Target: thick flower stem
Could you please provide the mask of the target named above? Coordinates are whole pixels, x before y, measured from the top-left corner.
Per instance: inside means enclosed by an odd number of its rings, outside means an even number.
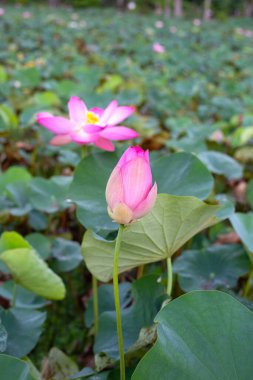
[[[169,298],[171,298],[172,289],[173,279],[172,264],[171,259],[169,256],[167,259],[167,293]]]
[[[118,274],[118,263],[120,247],[121,242],[122,238],[122,234],[124,229],[124,225],[120,225],[119,228],[117,237],[116,242],[114,256],[113,282],[114,291],[115,307],[116,311],[117,327],[118,341],[120,357],[120,380],[125,380],[125,367],[124,348],[123,341],[122,324],[121,320],[120,301],[119,293]]]
[[[98,285],[96,277],[92,275],[92,283],[93,301],[93,305],[94,323],[94,334],[95,338],[98,332],[99,323],[98,322],[99,315],[98,304]]]
[[[92,283],[93,301],[93,305],[94,323],[94,336],[96,337],[98,330],[99,325],[98,322],[99,315],[98,310],[98,286],[97,279],[92,274]],[[90,150],[88,145],[83,145],[81,149],[81,158],[83,159],[87,157],[89,155],[90,151]]]
[[[86,145],[83,145],[81,149],[81,157],[82,159],[86,157],[87,155],[88,154]]]

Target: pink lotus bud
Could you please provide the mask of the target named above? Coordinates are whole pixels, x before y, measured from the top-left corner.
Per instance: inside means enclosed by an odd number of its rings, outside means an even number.
[[[108,206],[108,212],[111,218],[120,224],[128,224],[143,217],[150,212],[154,205],[157,194],[157,187],[156,182],[152,187],[152,174],[149,159],[149,154],[148,150],[145,151],[137,146],[135,147],[129,147],[122,156],[111,174],[106,187],[106,199]]]

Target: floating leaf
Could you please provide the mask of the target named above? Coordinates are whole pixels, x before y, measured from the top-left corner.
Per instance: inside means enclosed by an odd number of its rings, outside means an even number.
[[[149,275],[143,277],[140,279],[133,282],[131,288],[132,301],[129,307],[122,305],[121,313],[122,313],[122,325],[124,341],[124,347],[125,353],[137,341],[142,327],[149,327],[153,325],[153,319],[160,308],[162,303],[165,290],[164,286],[160,283],[158,283],[158,275]],[[116,319],[116,313],[114,309],[105,311],[100,315],[99,322],[99,328],[94,347],[95,354],[102,353],[115,360],[119,358]],[[113,294],[111,294],[111,303],[113,300]]]
[[[11,184],[28,183],[30,182],[31,178],[32,178],[30,174],[25,168],[16,166],[13,166],[0,175],[0,193],[6,192],[6,187]]]
[[[48,216],[37,210],[32,210],[29,214],[28,222],[31,227],[35,230],[39,231],[44,230],[48,228],[49,220]]]
[[[60,101],[59,97],[54,93],[50,91],[46,91],[41,93],[36,93],[36,94],[33,99],[34,103],[44,107],[53,106],[59,106],[61,102]]]
[[[189,153],[180,152],[182,153],[176,153],[169,156],[164,156],[158,159],[153,162],[153,175],[154,179],[157,183],[159,193],[167,193],[175,195],[188,196],[194,196],[201,199],[206,199],[212,190],[213,184],[213,179],[210,173],[197,157]]]
[[[79,372],[75,374],[68,379],[73,380],[80,380],[80,378],[90,378],[91,376],[96,374],[96,372],[92,369],[88,367],[83,368],[80,372]]]
[[[52,265],[53,269],[59,272],[68,272],[74,269],[79,265],[82,260],[81,249],[80,245],[76,242],[75,242],[60,238],[56,238],[52,245]]]
[[[50,240],[45,236],[39,233],[32,233],[28,235],[27,234],[26,239],[29,243],[36,251],[40,256],[42,258],[45,260],[50,256],[51,244]]]
[[[66,201],[68,188],[70,183],[71,179],[70,177],[52,177],[51,179],[47,180],[43,178],[35,178],[31,180],[30,185],[30,200],[33,206],[37,210],[52,213],[65,208],[69,207],[69,205]]]
[[[99,311],[99,315],[106,311],[115,311],[115,305],[113,287],[112,285],[101,285],[98,289]],[[123,283],[119,284],[119,288],[120,304],[123,309],[130,301],[130,293],[131,285],[128,281]],[[87,327],[91,327],[93,320],[93,297],[91,297],[88,302],[87,307],[85,314],[85,322]]]
[[[37,343],[42,332],[43,327],[46,317],[46,313],[32,310],[13,308],[6,310],[0,308],[0,317],[8,335],[7,344],[6,348],[5,353],[18,357],[22,357],[30,353]]]
[[[16,287],[16,302],[15,304],[17,308],[28,309],[37,309],[42,307],[46,305],[47,301],[43,298],[26,289],[15,284],[14,281],[10,280],[9,281],[5,281],[0,287],[0,296],[11,302],[13,298],[14,288],[15,285]]]
[[[199,159],[207,166],[210,171],[216,174],[220,174],[223,175],[229,179],[239,179],[241,178],[243,173],[243,169],[241,165],[235,160],[231,157],[223,153],[214,151],[208,151],[198,154]]]
[[[95,380],[109,380],[109,377],[108,377],[111,373],[111,371],[105,371],[98,373],[88,367],[84,368],[81,371],[74,375],[69,378],[69,380],[78,380],[82,379]],[[128,380],[130,380],[130,378],[125,378]],[[114,377],[113,379],[110,380],[114,380]],[[127,372],[127,369],[126,370]],[[111,379],[111,376],[110,377]]]
[[[28,193],[29,193],[28,188],[28,184],[24,182],[18,182],[7,185],[6,189],[6,193],[8,200],[10,200],[11,204],[8,208],[9,213],[14,216],[22,216],[27,214],[31,211],[32,207],[29,200]]]
[[[16,76],[15,74],[16,80],[20,82],[22,86],[30,88],[34,88],[40,85],[41,77],[41,73],[38,68],[34,67],[30,67],[26,68],[20,68],[22,69],[16,71]]]
[[[80,162],[75,171],[73,181],[70,188],[70,197],[77,205],[77,216],[81,223],[87,228],[93,229],[97,232],[100,230],[115,230],[115,225],[108,216],[105,195],[106,184],[112,170],[120,156],[120,154],[116,152],[112,153],[99,153],[95,155],[89,156]]]
[[[221,288],[232,288],[236,286],[239,277],[246,274],[250,269],[250,264],[247,255],[240,245],[216,245],[206,249],[185,251],[177,258],[173,264],[173,271],[178,274],[180,287],[185,291],[188,291],[201,289],[205,290]]]
[[[252,351],[251,346],[244,343],[253,339],[253,313],[232,297],[224,293],[216,291],[198,291],[184,295],[171,302],[160,311],[155,320],[158,324],[158,339],[154,346],[139,363],[131,380],[155,379],[164,380],[194,380],[198,379],[213,380],[234,380],[251,378],[253,372]]]
[[[233,199],[225,194],[217,194],[215,197],[219,204],[221,206],[219,211],[216,214],[220,221],[222,221],[230,217],[235,212],[235,208]]]
[[[29,365],[25,362],[11,356],[3,354],[0,354],[0,360],[1,376],[3,380],[34,380],[34,378],[30,375],[29,370]]]
[[[31,376],[32,376],[33,380],[42,380],[42,377],[40,373],[33,363],[29,358],[30,357],[25,357],[24,360],[27,364],[28,363]]]
[[[117,151],[113,153],[100,153],[89,156],[81,161],[75,171],[74,178],[70,190],[70,197],[77,205],[77,216],[81,223],[87,228],[94,230],[95,232],[104,231],[110,232],[116,229],[116,225],[112,222],[107,213],[107,207],[105,197],[105,188],[110,175],[120,156],[121,152]],[[206,198],[209,194],[213,186],[213,179],[211,175],[204,165],[194,155],[186,153],[179,153],[168,156],[164,156],[153,161],[153,176],[158,185],[158,191],[175,195],[184,195],[195,196],[201,198]]]
[[[252,260],[253,258],[253,233],[252,235],[253,227],[253,212],[250,212],[246,214],[240,213],[236,213],[230,217],[230,221],[231,221],[233,227],[239,236],[245,246],[250,253],[252,253]]]

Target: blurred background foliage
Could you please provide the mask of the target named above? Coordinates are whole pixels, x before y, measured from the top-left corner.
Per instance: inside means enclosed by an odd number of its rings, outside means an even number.
[[[140,11],[145,12],[155,10],[159,13],[164,11],[168,17],[174,16],[178,17],[194,15],[198,16],[202,15],[205,17],[212,16],[220,18],[225,18],[230,16],[247,17],[252,17],[253,13],[253,0],[137,0],[133,1],[127,0],[35,0],[1,0],[0,4],[15,4],[28,5],[43,4],[51,6],[58,6],[62,5],[80,8],[91,7],[117,7],[123,9],[137,9]]]
[[[39,368],[42,358],[48,355],[47,362],[43,361],[43,372],[54,355],[59,356],[59,352],[50,350],[54,345],[70,356],[81,366],[93,366],[91,314],[91,278],[82,261],[81,248],[84,227],[97,228],[97,210],[78,209],[77,218],[69,189],[75,170],[83,154],[79,146],[72,144],[62,147],[50,146],[51,133],[36,124],[36,114],[41,111],[49,111],[56,115],[66,115],[68,98],[74,94],[85,100],[88,106],[105,106],[114,98],[121,104],[134,104],[137,110],[126,124],[140,133],[140,138],[133,143],[150,149],[152,162],[161,161],[154,171],[156,179],[167,179],[159,184],[160,192],[186,191],[184,195],[194,195],[213,203],[225,203],[227,214],[237,210],[231,224],[224,220],[191,240],[175,257],[175,282],[173,298],[190,290],[217,289],[232,292],[253,309],[253,303],[242,297],[250,264],[239,238],[246,240],[247,250],[253,254],[252,224],[253,216],[253,25],[251,18],[240,18],[252,15],[253,2],[240,0],[126,1],[85,0],[17,1],[0,1],[0,207],[0,232],[15,230],[22,235],[66,284],[67,298],[56,304],[37,297],[32,293],[18,288],[17,305],[37,310],[43,307],[48,314],[43,335],[26,348],[18,342],[27,354],[33,349],[30,357]],[[96,160],[100,157],[111,157],[92,148],[93,159],[88,157],[83,160],[94,164],[90,171],[97,177],[92,181],[86,181],[86,172],[82,172],[82,194],[84,206],[96,198],[96,178],[108,178],[113,163],[99,171]],[[3,265],[0,269],[0,307],[8,309],[11,304],[13,281]],[[160,274],[165,285],[164,267],[159,264],[147,268],[146,275]],[[122,277],[128,291],[136,274],[132,271]],[[23,342],[23,336],[36,336],[29,325],[25,325],[21,335],[16,336]],[[42,332],[43,315],[38,314],[39,323],[33,328]],[[5,324],[11,332],[15,330],[5,315]],[[162,44],[163,53],[153,50],[156,43]],[[100,206],[108,220],[102,193]],[[100,292],[110,291],[110,285],[103,285]],[[136,311],[132,308],[134,325],[136,326]],[[201,22],[202,18],[213,18],[212,22]],[[253,291],[248,291],[249,299],[253,301]],[[27,320],[27,313],[23,313],[19,318]],[[118,143],[117,148],[124,149],[126,145]],[[245,224],[242,235],[241,230],[242,220]],[[89,193],[89,182],[94,186]],[[68,325],[68,334],[62,333]],[[44,374],[43,379],[52,379]],[[96,6],[96,9],[82,9]]]

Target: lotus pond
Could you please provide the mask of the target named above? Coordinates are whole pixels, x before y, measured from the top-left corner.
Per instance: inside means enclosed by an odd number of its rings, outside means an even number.
[[[142,15],[132,12],[121,13],[111,9],[74,10],[70,8],[24,7],[3,5],[0,14],[0,164],[0,380],[144,380],[215,380],[244,380],[252,378],[253,368],[253,129],[253,19],[229,19],[225,21],[176,20],[154,15]]]

